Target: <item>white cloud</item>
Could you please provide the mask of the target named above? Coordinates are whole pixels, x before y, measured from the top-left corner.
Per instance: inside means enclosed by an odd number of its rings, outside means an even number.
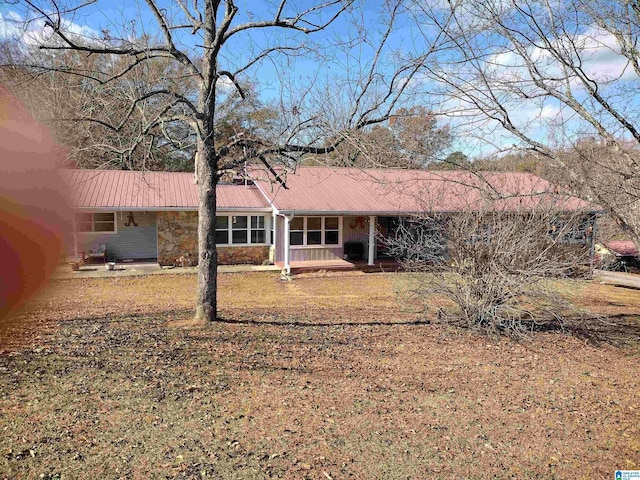
[[[45,25],[45,21],[40,18],[27,19],[15,11],[9,11],[4,13],[0,12],[0,38],[11,39],[17,40],[27,47],[34,47],[42,45],[50,45],[58,42],[55,37],[51,28]],[[71,38],[93,42],[100,41],[101,36],[98,31],[88,26],[68,21],[63,21],[62,30]]]
[[[67,32],[75,36],[89,39],[94,40],[100,39],[101,37],[100,33],[94,29],[86,25],[81,25],[73,22],[65,21],[63,23],[63,29]]]
[[[6,39],[15,37],[20,35],[21,33],[20,23],[22,20],[18,14],[11,11],[4,14],[0,11],[0,38]]]
[[[472,63],[451,63],[449,72],[446,62],[440,73],[443,77],[450,75],[461,88],[452,94],[458,97],[442,104],[442,113],[446,112],[460,133],[475,139],[484,139],[495,146],[516,144],[520,141],[497,127],[498,123],[487,119],[485,112],[471,101],[464,101],[465,96],[473,97],[480,102],[487,100],[490,109],[493,94],[506,110],[510,121],[529,137],[542,141],[561,141],[575,135],[593,132],[593,128],[570,108],[551,98],[535,84],[525,59],[505,41],[492,56],[485,57],[483,68],[492,94],[484,83],[477,76]],[[600,93],[615,108],[628,118],[636,118],[640,100],[637,94],[640,80],[624,56],[614,35],[596,27],[589,27],[578,35],[556,38],[552,43],[559,48],[577,47],[580,55],[581,68],[590,79],[598,83]],[[567,80],[561,63],[547,50],[529,47],[527,54],[533,61],[531,65],[546,77],[555,79],[555,86],[565,94],[568,86],[574,99],[600,121],[611,126],[613,132],[617,127],[611,116],[591,98],[584,83],[574,74]],[[553,84],[553,80],[545,79],[544,83]],[[496,110],[497,118],[503,114]]]

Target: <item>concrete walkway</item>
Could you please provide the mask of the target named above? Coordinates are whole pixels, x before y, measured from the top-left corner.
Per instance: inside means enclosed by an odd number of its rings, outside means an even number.
[[[175,267],[167,266],[163,267],[156,263],[149,262],[141,263],[125,263],[116,263],[115,270],[107,270],[105,266],[101,264],[95,264],[83,265],[79,271],[72,271],[70,265],[63,264],[57,267],[52,276],[53,279],[96,278],[108,278],[134,276],[172,274],[197,274],[197,267]],[[263,271],[281,271],[280,267],[273,265],[260,266],[258,265],[222,265],[218,267],[218,273],[229,273]]]
[[[593,276],[595,280],[607,284],[637,289],[640,289],[640,275],[619,272],[615,272],[599,270],[594,270]]]

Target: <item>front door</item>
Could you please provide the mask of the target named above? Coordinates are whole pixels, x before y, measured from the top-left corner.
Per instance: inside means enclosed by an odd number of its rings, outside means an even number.
[[[384,257],[388,257],[386,250],[386,246],[382,240],[382,238],[386,238],[394,235],[399,225],[399,217],[377,217],[377,229],[376,256],[377,258]]]

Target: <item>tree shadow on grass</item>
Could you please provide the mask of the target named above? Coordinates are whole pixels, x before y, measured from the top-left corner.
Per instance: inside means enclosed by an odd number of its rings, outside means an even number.
[[[530,330],[532,335],[545,332],[566,334],[585,341],[594,346],[603,346],[608,345],[621,348],[640,347],[640,317],[632,315],[619,314],[608,316],[584,316],[566,317],[560,320],[554,319],[532,324]],[[237,319],[231,318],[217,318],[219,323],[253,326],[259,326],[263,325],[289,327],[334,327],[393,326],[401,327],[405,326],[428,325],[433,323],[427,319],[399,320],[395,321],[373,320],[351,321],[318,321],[281,317],[274,315],[258,319],[254,318]]]
[[[366,326],[402,326],[427,325],[432,322],[426,319],[387,321],[377,320],[347,321],[349,320],[329,321],[299,320],[292,318],[279,320],[269,319],[255,319],[249,318],[245,319],[219,318],[215,322],[230,324],[257,326],[263,325],[276,326],[311,327],[332,327],[351,326],[355,327]]]
[[[529,330],[533,336],[537,333],[552,332],[561,333],[581,339],[595,346],[611,345],[617,347],[629,347],[640,346],[640,317],[632,315],[617,314],[608,316],[585,316],[565,317],[560,320],[552,319],[531,324]],[[428,325],[433,323],[428,319],[422,318],[406,320],[352,320],[318,321],[293,317],[279,316],[275,314],[258,318],[249,317],[240,319],[226,317],[218,318],[217,322],[228,324],[255,326],[267,325],[271,326],[296,327],[350,327],[373,326],[405,326]]]
[[[571,317],[560,320],[553,320],[536,325],[532,330],[543,332],[562,332],[583,340],[595,346],[611,345],[617,347],[635,347],[640,346],[640,317],[632,315],[617,314],[609,316],[595,316],[589,317],[583,316]]]
[[[631,315],[620,314],[609,316],[584,316],[566,317],[561,320],[552,319],[530,325],[531,340],[536,333],[561,333],[581,339],[595,346],[611,345],[617,347],[640,347],[640,317]],[[327,319],[331,315],[325,315],[324,319],[318,318],[272,313],[247,312],[238,316],[242,318],[235,318],[231,315],[222,316],[209,325],[222,324],[255,327],[265,326],[280,327],[322,328],[341,327],[387,327],[424,326],[432,323],[429,319],[421,318],[386,320],[380,318],[356,320],[337,318],[332,321]],[[137,320],[141,322],[140,328],[166,325],[168,321],[180,325],[180,319],[190,319],[193,313],[191,309],[174,309],[161,312],[133,314],[109,317],[100,316],[50,321],[49,323],[70,326],[75,324],[84,328],[88,327],[89,321],[92,325],[88,334],[95,335],[108,324],[126,323]],[[0,331],[0,352],[6,353],[27,344],[34,335],[52,333],[50,329],[41,324],[21,325],[14,332]],[[194,326],[208,326],[202,323]]]

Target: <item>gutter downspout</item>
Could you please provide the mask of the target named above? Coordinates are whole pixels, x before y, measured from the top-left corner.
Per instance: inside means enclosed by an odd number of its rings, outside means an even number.
[[[74,262],[78,260],[78,248],[77,235],[76,216],[74,211],[73,216],[73,233],[74,253]]]
[[[277,253],[276,239],[277,237],[277,214],[274,208],[272,211],[271,223],[272,221],[270,232],[269,230],[269,235],[273,237],[270,238],[271,248],[271,252],[270,259],[273,261],[270,263],[274,264],[276,259]]]

